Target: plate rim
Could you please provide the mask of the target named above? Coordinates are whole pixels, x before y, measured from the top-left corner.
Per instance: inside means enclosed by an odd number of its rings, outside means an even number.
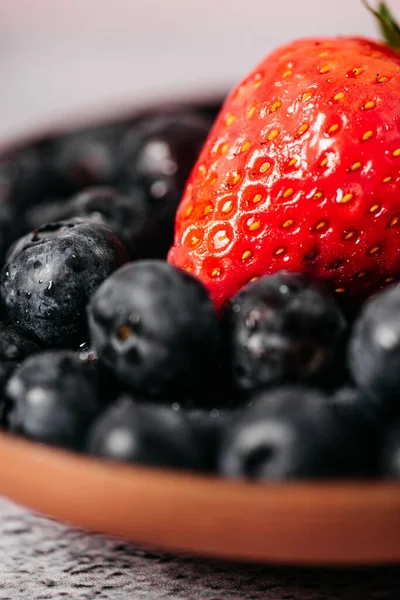
[[[227,480],[218,476],[114,463],[33,442],[5,433],[0,433],[0,493],[16,503],[50,518],[88,531],[117,537],[132,542],[165,550],[230,560],[298,565],[329,566],[348,566],[400,564],[400,482],[383,480],[265,483]]]

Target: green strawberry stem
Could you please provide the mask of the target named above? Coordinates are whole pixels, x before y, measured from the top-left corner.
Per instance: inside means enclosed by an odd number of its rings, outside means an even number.
[[[390,10],[384,2],[380,2],[378,6],[378,10],[376,10],[370,6],[367,0],[362,0],[364,5],[377,19],[381,33],[388,44],[397,49],[400,49],[400,27]]]

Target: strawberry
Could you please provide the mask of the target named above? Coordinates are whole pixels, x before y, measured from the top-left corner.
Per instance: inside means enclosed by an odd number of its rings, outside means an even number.
[[[339,294],[362,298],[400,277],[400,56],[388,46],[368,39],[352,37],[300,39],[278,48],[267,56],[228,96],[187,183],[176,217],[174,244],[167,260],[199,277],[207,287],[218,308],[249,281],[263,274],[282,270],[305,272],[315,278],[325,280]]]

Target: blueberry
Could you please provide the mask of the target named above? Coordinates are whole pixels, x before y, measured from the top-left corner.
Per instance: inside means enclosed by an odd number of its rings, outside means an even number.
[[[64,220],[68,220],[75,215],[71,215],[68,206],[68,199],[51,199],[36,203],[24,213],[24,219],[25,229],[24,233],[28,233],[43,226],[43,225]]]
[[[11,153],[0,160],[0,199],[16,209],[20,219],[21,213],[34,204],[42,201],[47,197],[52,197],[66,192],[60,186],[57,178],[49,162],[46,143],[30,147]]]
[[[377,452],[378,434],[374,424],[368,419],[364,419],[362,413],[344,405],[338,406],[321,392],[313,388],[287,386],[256,393],[252,398],[252,405],[241,413],[235,424],[226,430],[221,446],[219,461],[219,469],[222,474],[232,477],[244,477],[258,479],[280,479],[366,476],[374,472]]]
[[[368,419],[372,422],[374,422],[378,425],[382,425],[381,416],[376,404],[370,396],[365,394],[364,392],[353,385],[345,385],[345,386],[336,390],[332,397],[333,403],[339,407],[343,407],[346,410],[352,410],[361,414],[364,419]]]
[[[93,295],[88,310],[91,339],[99,357],[117,376],[121,381],[137,391],[154,396],[170,396],[173,402],[181,393],[205,388],[205,383],[209,387],[217,358],[219,343],[218,321],[215,309],[203,285],[191,275],[160,260],[143,260],[129,264],[119,269],[102,284]]]
[[[17,326],[3,323],[0,323],[0,362],[15,361],[20,362],[27,357],[39,351],[38,341],[33,338]]]
[[[281,271],[271,276],[264,276],[242,288],[230,301],[223,312],[222,326],[224,350],[228,365],[228,377],[232,382],[234,388],[242,393],[248,393],[261,388],[285,382],[298,382],[326,384],[334,378],[335,384],[339,382],[341,375],[338,363],[339,350],[345,339],[346,327],[344,319],[333,298],[318,285],[301,275]]]
[[[71,198],[67,201],[49,202],[36,205],[25,214],[25,221],[31,229],[41,226],[43,222],[48,222],[52,220],[69,219],[75,217],[103,223],[110,227],[126,245],[129,250],[131,258],[135,260],[145,258],[156,258],[160,255],[159,248],[160,232],[159,227],[154,220],[151,207],[147,201],[143,191],[139,186],[131,186],[126,194],[117,191],[110,187],[101,187],[87,188]]]
[[[1,275],[1,295],[8,319],[35,335],[46,345],[65,348],[75,347],[86,339],[86,305],[91,295],[104,279],[127,260],[127,252],[123,244],[109,228],[100,224],[76,220],[67,222],[49,224],[20,240],[10,253],[8,264],[3,268]]]
[[[185,112],[180,114],[153,115],[143,119],[126,133],[121,144],[117,183],[126,194],[130,195],[132,188],[139,187],[143,192],[150,219],[152,243],[148,245],[154,258],[164,258],[173,242],[175,216],[186,182],[208,134],[210,123],[209,119],[194,113]]]
[[[48,222],[39,227],[35,228],[16,240],[14,242],[8,249],[5,258],[7,263],[14,261],[17,256],[24,250],[34,244],[58,237],[74,227],[83,223],[83,219],[67,219],[62,221]]]
[[[349,360],[350,370],[356,384],[363,392],[365,396],[370,397],[380,412],[383,418],[387,419],[395,415],[400,417],[400,289],[397,285],[393,285],[374,297],[366,301],[359,316],[354,325],[349,345]]]
[[[389,425],[386,431],[381,453],[381,473],[384,477],[400,479],[400,419]]]
[[[103,408],[100,398],[95,364],[89,361],[81,361],[72,351],[47,351],[27,358],[20,367],[15,370],[6,387],[6,393],[10,406],[8,418],[8,428],[13,433],[17,433],[37,441],[76,450],[82,449],[85,443],[87,432],[91,423]]]
[[[218,451],[225,431],[232,423],[237,416],[237,410],[215,409],[191,409],[186,412],[187,418],[196,438],[198,447],[202,455],[202,460],[207,470],[212,472],[216,470],[217,466]]]
[[[118,172],[123,182],[142,181],[151,185],[158,181],[163,180],[170,183],[171,190],[181,192],[189,174],[208,134],[210,126],[210,120],[194,113],[173,113],[171,114],[156,114],[143,119],[126,132],[122,140]],[[158,194],[154,193],[154,198],[158,198]]]
[[[130,195],[124,195],[111,188],[100,187],[86,189],[75,196],[63,206],[64,215],[71,217],[78,217],[103,223],[112,229],[125,244],[129,250],[132,259],[145,258],[152,255],[152,224],[143,193],[139,188],[130,188]]]
[[[16,361],[9,360],[9,361],[0,362],[0,395],[1,393],[0,400],[0,423],[3,423],[3,419],[2,415],[6,412],[6,400],[4,397],[3,392],[9,378],[13,372],[20,364]]]
[[[114,402],[117,397],[125,390],[114,374],[102,363],[98,359],[97,353],[93,347],[89,342],[83,342],[74,351],[76,355],[81,361],[94,363],[96,367],[98,376],[99,385],[101,392],[101,397],[104,404],[108,405]]]
[[[93,347],[87,342],[82,342],[84,343],[80,344],[76,352],[77,352],[79,359],[85,361],[97,361],[98,359],[97,355]]]
[[[163,406],[147,404],[142,402],[136,403],[128,396],[123,396],[97,419],[90,431],[88,442],[88,452],[93,455],[111,460],[135,463],[142,465],[186,469],[202,468],[201,456],[196,446],[196,440],[182,412],[175,412],[169,408]]]
[[[7,420],[9,409],[9,404],[4,394],[4,390],[8,381],[12,374],[18,366],[19,363],[12,361],[5,362],[1,362],[0,365],[0,423],[0,428],[7,428]]]
[[[22,217],[17,217],[14,207],[7,204],[0,204],[0,267],[3,266],[7,250],[12,243],[23,233],[24,225]]]
[[[24,359],[32,354],[39,352],[39,347],[35,340],[28,336],[20,328],[0,322],[0,423],[3,423],[8,408],[3,393],[6,384],[10,376],[17,367]]]
[[[122,131],[120,126],[113,125],[96,127],[71,132],[58,137],[52,142],[50,151],[52,169],[63,186],[69,193],[73,193],[87,186],[109,184],[115,174],[117,149],[121,139]]]

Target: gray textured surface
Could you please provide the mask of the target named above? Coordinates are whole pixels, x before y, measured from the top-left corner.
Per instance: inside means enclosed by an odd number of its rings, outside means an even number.
[[[32,514],[0,498],[0,600],[84,600],[98,599],[123,600],[297,600],[394,600],[400,598],[400,569],[317,570],[240,565],[175,556],[134,548],[118,541],[84,533]]]

